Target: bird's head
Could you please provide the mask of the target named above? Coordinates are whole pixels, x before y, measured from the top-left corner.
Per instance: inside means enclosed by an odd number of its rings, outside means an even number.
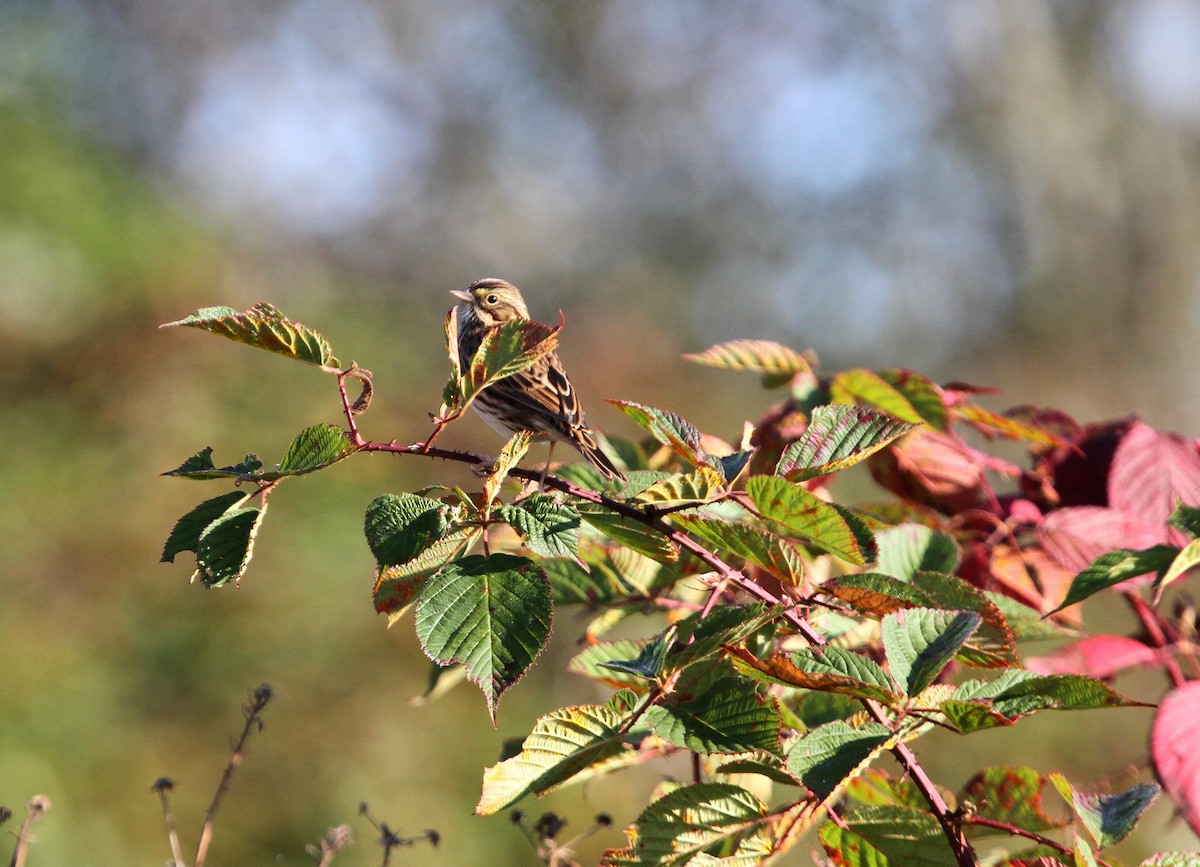
[[[515,319],[529,319],[528,310],[519,290],[511,284],[503,280],[495,278],[486,278],[475,282],[465,290],[451,290],[451,294],[468,306],[483,325],[489,327]]]

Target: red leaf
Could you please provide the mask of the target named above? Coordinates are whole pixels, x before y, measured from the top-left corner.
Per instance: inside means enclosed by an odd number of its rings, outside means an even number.
[[[1008,413],[1019,419],[1042,426],[1069,443],[1045,451],[1036,463],[1035,471],[1023,486],[1026,494],[1045,506],[1108,506],[1108,478],[1115,450],[1126,433],[1135,423],[1131,418],[1093,424],[1080,429],[1069,417],[1051,412],[1037,412],[1028,409]],[[1045,491],[1033,483],[1038,479],[1049,480],[1051,490]]]
[[[1200,458],[1195,443],[1176,434],[1158,431],[1138,421],[1123,438],[1116,450],[1108,483],[1109,504],[1114,508],[1137,515],[1143,520],[1154,524],[1165,523],[1180,499],[1187,505],[1200,505]],[[1181,543],[1181,536],[1174,541]]]
[[[1200,682],[1191,682],[1169,693],[1156,714],[1151,741],[1152,757],[1158,778],[1193,831],[1200,835],[1200,752],[1197,748],[1200,743]]]
[[[1137,550],[1168,542],[1168,528],[1164,517],[1154,524],[1136,514],[1115,509],[1092,506],[1083,506],[1056,510],[1048,514],[1038,528],[1038,536],[1044,550],[1061,566],[1077,572],[1087,567],[1096,557],[1113,550],[1124,548]]]
[[[1157,663],[1160,654],[1153,648],[1132,638],[1113,635],[1097,635],[1067,645],[1048,655],[1029,659],[1026,666],[1031,670],[1042,675],[1071,674],[1080,674],[1102,679],[1111,677],[1121,670],[1135,666]]]

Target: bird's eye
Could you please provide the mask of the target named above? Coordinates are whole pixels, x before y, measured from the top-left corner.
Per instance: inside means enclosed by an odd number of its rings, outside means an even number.
[[[491,294],[487,296],[486,301],[489,305],[493,305],[498,303],[499,297],[495,294]]]

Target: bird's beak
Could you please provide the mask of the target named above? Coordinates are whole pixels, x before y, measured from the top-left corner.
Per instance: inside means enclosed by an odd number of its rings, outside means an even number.
[[[465,290],[459,290],[449,290],[450,294],[464,303],[471,303],[473,299],[470,293]]]

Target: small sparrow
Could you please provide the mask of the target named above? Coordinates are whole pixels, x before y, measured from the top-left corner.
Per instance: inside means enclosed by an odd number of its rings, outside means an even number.
[[[496,382],[479,393],[472,405],[489,425],[506,437],[523,430],[549,437],[551,450],[557,440],[567,443],[577,449],[605,478],[624,480],[624,476],[599,447],[585,420],[578,398],[556,354],[548,353],[524,370]],[[502,279],[487,278],[475,282],[465,290],[451,290],[451,294],[461,301],[458,325],[458,351],[461,364],[467,368],[488,329],[511,320],[529,320],[528,310],[519,290]]]

